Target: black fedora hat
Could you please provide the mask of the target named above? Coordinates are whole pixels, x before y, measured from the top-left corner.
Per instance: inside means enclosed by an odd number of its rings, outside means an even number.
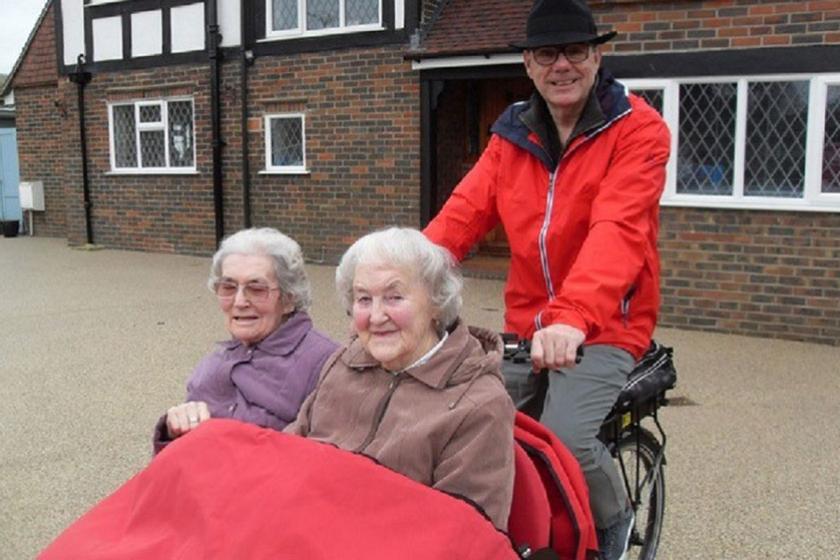
[[[512,47],[523,50],[547,46],[582,42],[600,44],[610,40],[617,34],[614,30],[599,36],[589,7],[582,0],[535,0],[528,18],[526,28],[526,41],[510,43]]]

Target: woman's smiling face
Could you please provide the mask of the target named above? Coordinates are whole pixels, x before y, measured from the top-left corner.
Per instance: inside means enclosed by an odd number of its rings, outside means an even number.
[[[295,307],[289,303],[279,289],[271,258],[265,255],[233,254],[226,256],[221,267],[221,281],[234,283],[239,286],[234,296],[228,299],[219,298],[219,304],[225,316],[227,329],[233,337],[247,345],[252,345],[264,339],[283,323],[287,314],[291,313]],[[266,301],[253,301],[245,296],[243,287],[250,284],[256,286],[260,289],[267,287],[269,290]]]
[[[399,371],[411,365],[429,351],[439,340],[434,324],[436,313],[427,289],[417,275],[402,269],[379,265],[360,263],[356,268],[353,283],[352,319],[354,328],[367,352],[383,365],[386,370]]]

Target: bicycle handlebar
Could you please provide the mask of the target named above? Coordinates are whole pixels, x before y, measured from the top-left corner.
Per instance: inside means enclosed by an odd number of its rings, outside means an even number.
[[[504,344],[504,358],[511,360],[516,363],[522,363],[530,360],[531,340],[527,339],[520,339],[515,333],[501,333]],[[584,352],[584,345],[577,346],[575,363],[579,364],[583,358]]]

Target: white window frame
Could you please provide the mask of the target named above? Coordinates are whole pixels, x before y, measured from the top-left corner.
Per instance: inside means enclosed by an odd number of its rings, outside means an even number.
[[[785,74],[781,75],[764,75],[693,77],[669,79],[622,79],[622,83],[630,90],[659,89],[663,90],[663,116],[671,132],[671,157],[667,166],[667,182],[661,201],[662,206],[679,206],[713,208],[787,210],[834,212],[840,211],[840,193],[822,193],[822,173],[827,91],[829,86],[840,86],[840,74]],[[744,195],[744,189],[748,88],[749,82],[768,82],[773,81],[810,81],[809,88],[804,185],[802,198]],[[738,93],[736,119],[733,190],[732,195],[717,195],[685,194],[677,192],[677,157],[679,141],[679,86],[685,83],[723,83],[736,83]]]
[[[297,0],[298,8],[298,27],[286,30],[273,30],[273,0],[265,0],[266,9],[265,13],[266,35],[265,40],[273,40],[343,34],[383,30],[383,2],[389,0],[378,0],[378,22],[374,23],[350,26],[345,25],[345,0],[337,0],[339,4],[339,27],[314,30],[309,30],[305,28],[306,16],[306,6],[307,0]],[[396,3],[403,0],[395,0]]]
[[[308,174],[306,148],[306,122],[305,113],[299,112],[289,112],[285,113],[273,113],[264,115],[265,165],[265,170],[261,173],[274,174]],[[272,164],[271,119],[293,119],[298,118],[301,124],[302,165],[285,165],[277,166]]]
[[[193,174],[197,173],[196,162],[195,102],[192,97],[183,96],[164,98],[108,102],[108,114],[109,140],[111,174]],[[192,112],[192,130],[193,140],[192,145],[193,165],[189,167],[177,166],[150,167],[142,165],[142,150],[140,136],[141,131],[163,131],[164,143],[164,157],[167,164],[170,160],[169,115],[168,107],[170,102],[183,102],[190,101]],[[114,107],[132,105],[134,109],[135,129],[136,167],[117,167],[116,162],[114,119]],[[159,106],[161,110],[161,121],[142,123],[140,119],[140,107]]]

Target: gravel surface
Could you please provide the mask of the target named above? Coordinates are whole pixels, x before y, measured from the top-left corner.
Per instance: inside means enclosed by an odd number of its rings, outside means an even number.
[[[195,363],[226,335],[214,298],[205,287],[210,258],[106,250],[88,251],[68,248],[60,238],[0,238],[0,500],[0,559],[31,559],[70,523],[139,470],[150,460],[150,432],[160,413],[183,398],[184,383]],[[663,411],[662,422],[668,432],[666,521],[659,559],[745,559],[832,558],[840,547],[840,348],[793,342],[662,329],[656,338],[675,348],[680,383],[674,395],[680,403]],[[312,312],[316,325],[342,341],[349,326],[333,292],[333,267],[309,265],[315,301]],[[502,326],[501,281],[467,279],[464,318],[470,323],[498,329]]]

